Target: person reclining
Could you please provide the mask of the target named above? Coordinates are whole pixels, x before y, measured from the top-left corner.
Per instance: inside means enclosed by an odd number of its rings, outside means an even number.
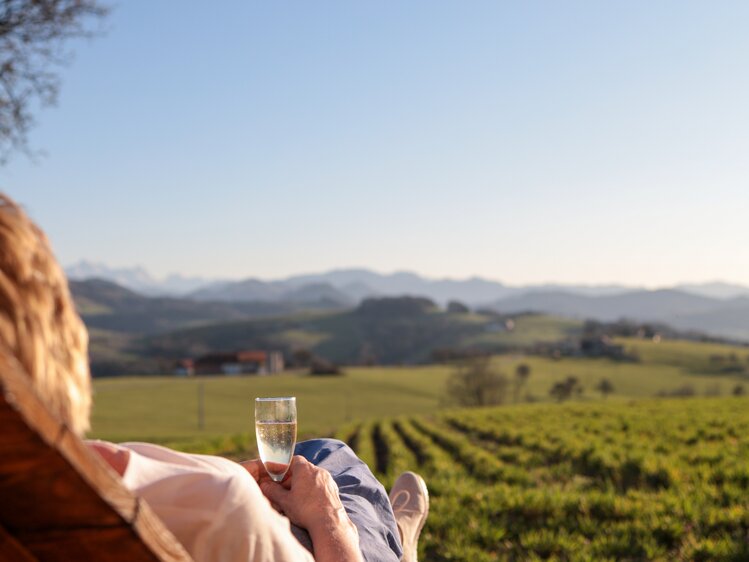
[[[217,456],[186,454],[148,443],[113,444],[101,441],[86,442],[120,475],[125,486],[144,499],[197,562],[315,560],[319,562],[416,560],[416,543],[428,511],[428,494],[422,478],[410,472],[399,477],[389,496],[367,467],[344,442],[330,439],[316,439],[298,444],[286,479],[281,483],[272,482],[258,459],[239,464]],[[88,335],[71,299],[66,278],[53,255],[45,235],[10,198],[0,193],[0,341],[10,350],[30,378],[35,389],[50,411],[81,438],[90,427],[92,393],[87,352]]]

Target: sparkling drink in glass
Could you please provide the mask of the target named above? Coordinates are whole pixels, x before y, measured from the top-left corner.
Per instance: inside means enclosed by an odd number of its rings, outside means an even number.
[[[255,427],[257,444],[260,457],[268,473],[274,481],[281,481],[287,472],[293,453],[296,440],[297,428],[297,420],[296,401],[295,397],[284,397],[280,398],[256,398],[255,405]]]

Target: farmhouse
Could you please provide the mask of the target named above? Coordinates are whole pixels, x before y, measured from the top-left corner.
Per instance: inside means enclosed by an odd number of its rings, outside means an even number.
[[[272,351],[248,350],[250,351],[226,352],[216,352],[207,354],[192,360],[192,374],[203,375],[213,375],[218,374],[233,375],[252,374],[261,375],[278,373],[284,369],[284,362],[282,352]]]
[[[600,336],[583,338],[580,343],[580,351],[583,356],[588,357],[605,357],[616,360],[622,360],[627,358],[623,345],[615,344],[609,336]]]
[[[180,376],[190,376],[194,374],[194,361],[191,359],[181,359],[175,364],[174,374]]]

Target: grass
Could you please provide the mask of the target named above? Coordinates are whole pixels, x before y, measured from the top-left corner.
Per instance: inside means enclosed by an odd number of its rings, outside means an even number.
[[[625,363],[602,359],[567,358],[558,360],[518,356],[498,356],[494,361],[498,368],[509,376],[513,375],[518,364],[524,363],[531,367],[531,375],[524,393],[534,400],[550,400],[548,393],[553,384],[569,376],[577,377],[584,389],[581,400],[591,400],[600,398],[594,389],[601,379],[606,378],[613,384],[614,390],[613,398],[651,397],[662,391],[671,391],[686,385],[692,386],[696,394],[713,394],[728,395],[736,384],[749,381],[745,376],[737,375],[716,376],[709,374],[693,374],[689,368],[666,365],[639,363]]]
[[[478,335],[471,336],[462,343],[468,347],[475,346],[481,347],[498,346],[506,348],[513,348],[526,347],[538,343],[554,342],[581,335],[583,325],[582,321],[539,314],[532,314],[514,317],[514,327],[512,331],[500,330],[496,331],[488,330]]]
[[[640,362],[615,362],[605,359],[565,358],[557,360],[519,355],[496,355],[494,365],[512,379],[518,363],[529,364],[532,373],[523,394],[548,402],[468,410],[446,407],[444,389],[450,366],[348,368],[344,377],[311,377],[296,373],[265,377],[229,377],[169,378],[133,377],[95,380],[94,436],[112,440],[147,440],[194,452],[218,453],[233,457],[254,456],[253,399],[257,396],[296,395],[299,403],[300,438],[330,434],[349,441],[387,487],[402,470],[416,470],[427,478],[432,504],[420,545],[420,559],[429,561],[568,560],[749,560],[749,528],[748,399],[734,397],[655,400],[651,396],[689,384],[700,394],[728,394],[735,385],[749,382],[745,369],[724,371],[725,363],[746,365],[747,349],[713,344],[625,339],[619,341],[639,356]],[[586,392],[570,404],[548,404],[550,385],[570,375],[578,377]],[[611,381],[616,392],[605,401],[593,388],[604,377]],[[203,386],[205,399],[205,428],[198,429],[198,391]]]
[[[205,377],[185,378],[163,377],[128,377],[96,380],[93,419],[93,436],[114,441],[143,440],[169,444],[176,447],[193,449],[208,446],[227,435],[240,435],[248,440],[253,426],[254,397],[296,395],[298,402],[300,436],[331,435],[335,428],[347,422],[400,414],[404,412],[427,414],[436,411],[439,407],[444,382],[450,371],[447,367],[432,366],[403,368],[350,368],[343,377],[312,377],[295,373],[264,377]],[[204,429],[198,429],[198,391],[203,386],[205,410]]]
[[[181,449],[223,451],[240,447],[253,448],[254,439],[251,435],[254,397],[294,395],[298,398],[301,436],[330,435],[341,425],[388,416],[430,414],[442,409],[447,399],[443,390],[452,368],[445,366],[348,368],[343,377],[310,377],[297,372],[267,377],[127,377],[95,380],[95,405],[93,415],[93,436],[116,441],[145,440],[168,444]],[[745,349],[690,342],[647,342],[632,339],[625,344],[636,349],[642,360],[636,363],[616,362],[605,359],[566,358],[558,360],[518,355],[501,355],[494,358],[494,365],[511,379],[518,364],[525,363],[532,369],[528,384],[520,394],[520,399],[550,401],[549,390],[553,384],[570,375],[577,376],[585,390],[579,401],[601,400],[594,388],[603,377],[608,378],[615,390],[609,400],[649,397],[690,384],[697,394],[729,394],[735,385],[749,380],[746,375],[737,373],[718,376],[710,367],[709,357],[718,353],[746,353]],[[203,429],[198,428],[198,388],[203,385],[205,412]]]
[[[749,347],[741,347],[722,344],[708,343],[701,343],[686,341],[661,341],[657,343],[652,341],[632,338],[622,338],[618,341],[627,349],[636,353],[643,363],[649,364],[677,366],[688,373],[700,375],[710,375],[741,372],[741,370],[749,371]],[[739,369],[733,368],[732,363]]]
[[[138,360],[138,356],[125,350],[131,345],[132,336],[126,334],[105,330],[93,328],[88,330],[89,334],[89,352],[100,360],[115,361],[133,361]]]

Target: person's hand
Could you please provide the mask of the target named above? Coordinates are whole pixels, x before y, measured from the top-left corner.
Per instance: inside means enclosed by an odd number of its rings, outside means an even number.
[[[292,523],[306,529],[313,535],[333,525],[353,526],[345,512],[338,493],[338,487],[328,471],[315,466],[301,456],[294,456],[285,479],[280,484],[261,477],[259,481],[262,492],[276,508],[289,518]]]
[[[359,544],[358,531],[347,515],[340,499],[338,488],[330,473],[311,464],[303,456],[294,456],[284,479],[281,483],[274,482],[267,474],[260,461],[249,461],[243,464],[252,475],[254,471],[259,472],[258,482],[263,493],[267,497],[274,509],[287,516],[292,523],[307,530],[312,541],[316,561],[321,562],[363,562]]]
[[[239,463],[242,467],[246,469],[248,473],[252,476],[255,481],[259,483],[263,480],[271,480],[261,460],[259,459],[253,459],[251,460],[243,461]]]
[[[250,460],[238,462],[240,465],[247,470],[247,471],[259,485],[263,482],[273,482],[265,467],[264,463],[259,459],[254,459]],[[273,508],[280,513],[282,513],[282,509],[271,500],[270,503]]]

